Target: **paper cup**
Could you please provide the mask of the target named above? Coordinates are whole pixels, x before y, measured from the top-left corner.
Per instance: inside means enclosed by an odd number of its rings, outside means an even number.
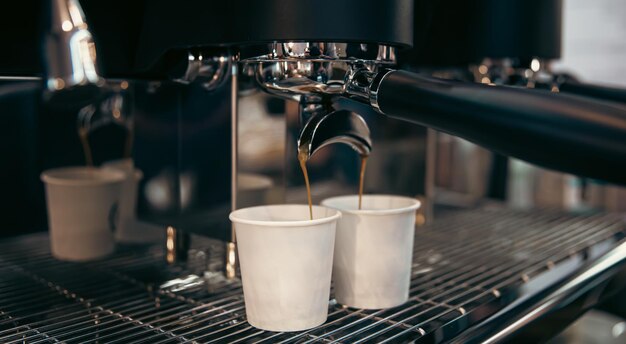
[[[44,171],[40,177],[45,184],[52,256],[62,260],[79,261],[91,260],[105,256],[114,250],[114,241],[113,232],[117,224],[117,216],[121,187],[125,174],[119,171],[84,167],[69,167]]]
[[[142,232],[141,227],[136,225],[136,212],[138,184],[144,174],[139,170],[135,168],[132,159],[122,159],[108,162],[101,165],[105,169],[114,169],[124,172],[125,178],[122,187],[121,196],[119,206],[119,225],[115,232],[115,239],[120,242],[131,243],[136,243],[149,242],[150,236]]]
[[[377,195],[363,195],[362,210],[358,210],[358,195],[329,198],[323,201],[322,205],[340,210],[343,214],[338,224],[334,254],[333,273],[335,297],[338,303],[352,307],[370,309],[387,308],[397,306],[407,301],[410,281],[416,210],[421,206],[419,201],[408,197]]]
[[[296,331],[308,329],[324,323],[327,318],[336,223],[341,215],[339,211],[319,206],[313,206],[314,220],[309,220],[309,210],[307,205],[269,205],[236,210],[229,215],[235,227],[247,318],[250,324],[260,329],[274,331]]]

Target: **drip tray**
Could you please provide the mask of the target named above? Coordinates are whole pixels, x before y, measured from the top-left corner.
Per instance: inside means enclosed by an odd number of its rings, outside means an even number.
[[[0,241],[0,343],[56,343],[60,342],[143,343],[217,342],[221,343],[332,342],[347,343],[378,342],[441,342],[453,338],[459,333],[493,314],[524,294],[541,289],[569,275],[583,264],[609,250],[626,234],[621,216],[608,214],[569,215],[554,211],[516,211],[504,209],[482,209],[480,210],[446,212],[431,225],[418,228],[416,232],[413,271],[409,302],[396,308],[373,311],[341,307],[330,296],[328,321],[317,328],[302,332],[278,333],[259,330],[247,324],[241,286],[238,281],[227,281],[221,273],[224,243],[195,236],[186,266],[169,267],[165,265],[162,247],[121,247],[116,254],[104,260],[86,263],[59,262],[51,257],[46,234],[29,235]]]

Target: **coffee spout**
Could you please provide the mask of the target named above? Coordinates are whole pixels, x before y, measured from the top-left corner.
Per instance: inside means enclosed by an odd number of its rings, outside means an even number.
[[[347,144],[362,156],[367,156],[371,153],[372,145],[369,127],[363,118],[358,114],[350,111],[329,109],[323,110],[315,109],[312,113],[308,112],[308,119],[301,131],[298,141],[298,152],[299,156],[304,155],[307,160],[320,149],[330,144],[337,143]]]

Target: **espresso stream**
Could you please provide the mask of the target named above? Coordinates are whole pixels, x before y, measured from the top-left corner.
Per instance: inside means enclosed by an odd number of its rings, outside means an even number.
[[[358,209],[361,210],[362,208],[362,199],[364,183],[364,179],[365,171],[367,163],[368,156],[362,155],[361,158],[361,164],[359,180],[359,190],[358,205]]]
[[[78,134],[84,153],[86,166],[90,167],[94,167],[93,157],[88,137],[89,133],[86,128],[78,128]],[[124,154],[123,158],[130,158],[132,155],[132,148],[134,135],[132,131],[133,130],[129,130],[125,143]]]
[[[88,133],[86,129],[80,127],[79,132],[79,136],[83,149],[83,153],[84,151],[86,165],[89,167],[93,167],[93,159],[88,139]]]
[[[298,159],[304,176],[306,187],[308,203],[309,206],[310,220],[313,220],[312,203],[312,198],[310,184],[307,170],[306,165],[307,158],[306,154],[300,154],[298,155]]]
[[[299,163],[303,173],[306,187],[308,203],[310,216],[310,220],[313,220],[312,203],[312,199],[310,183],[307,169],[306,164],[307,158],[306,154],[298,154]],[[361,163],[359,179],[358,209],[360,210],[362,207],[362,199],[364,184],[364,179],[365,171],[367,163],[368,156],[362,155],[361,158]]]

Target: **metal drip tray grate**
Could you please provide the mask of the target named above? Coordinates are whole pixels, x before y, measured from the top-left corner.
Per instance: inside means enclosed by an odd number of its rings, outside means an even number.
[[[421,341],[438,342],[449,339],[473,324],[487,317],[511,302],[528,286],[547,283],[560,275],[569,274],[583,262],[611,248],[626,232],[622,219],[616,215],[569,215],[548,211],[475,210],[470,212],[451,212],[440,218],[435,224],[419,228],[416,235],[413,274],[409,302],[396,308],[373,311],[340,307],[331,299],[328,321],[319,327],[303,332],[277,333],[258,330],[246,322],[242,291],[239,283],[224,280],[219,273],[198,273],[208,266],[216,272],[221,268],[223,245],[216,241],[198,238],[187,267],[166,267],[163,263],[163,253],[159,246],[144,248],[122,248],[114,256],[102,261],[86,263],[69,263],[55,260],[49,254],[47,236],[40,234],[0,241],[0,343],[19,343],[95,342],[104,343],[179,343],[183,342],[214,343],[340,342],[344,343]]]

